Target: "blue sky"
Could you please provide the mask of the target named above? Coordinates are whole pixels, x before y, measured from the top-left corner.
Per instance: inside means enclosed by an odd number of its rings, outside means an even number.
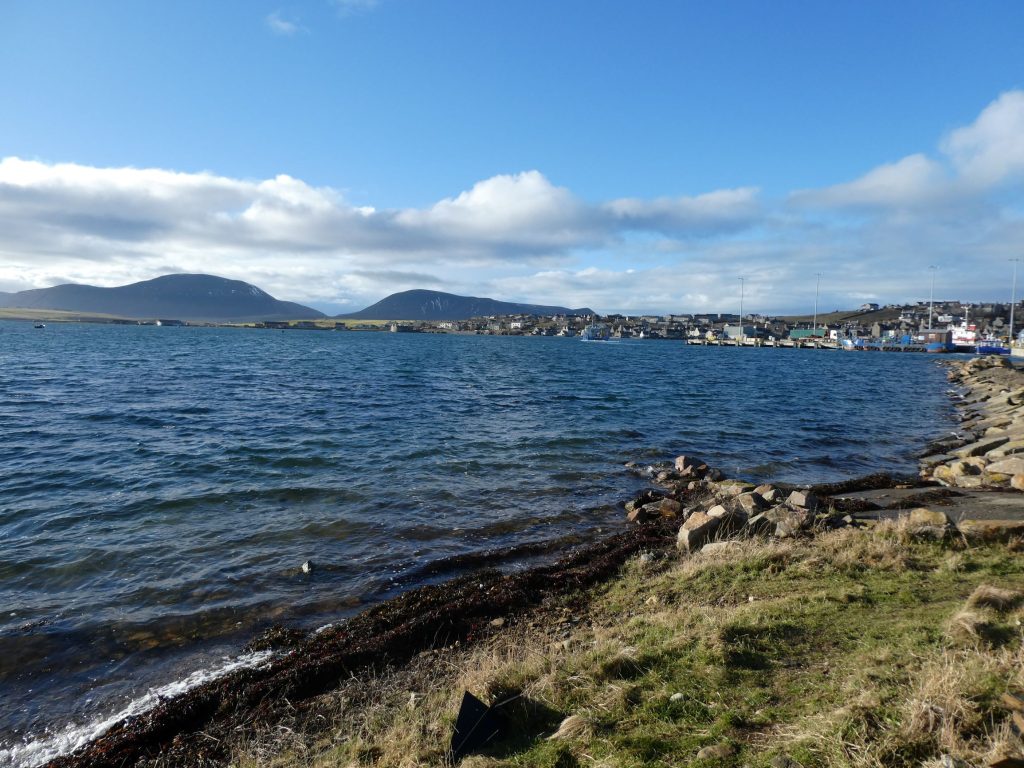
[[[747,307],[767,312],[802,309],[819,270],[826,305],[918,299],[927,294],[927,265],[938,264],[937,293],[956,299],[1005,299],[1010,256],[1024,256],[1021,217],[1024,186],[1024,4],[924,2],[446,2],[442,0],[309,0],[305,2],[64,2],[0,0],[0,202],[0,290],[71,281],[117,284],[173,270],[200,270],[250,280],[280,296],[331,310],[356,308],[396,290],[415,287],[627,311],[730,310],[740,274],[747,278]]]

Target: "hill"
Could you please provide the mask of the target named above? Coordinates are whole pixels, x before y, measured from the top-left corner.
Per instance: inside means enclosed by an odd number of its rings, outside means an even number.
[[[586,315],[595,313],[589,308],[570,309],[565,307],[506,302],[487,298],[461,296],[437,291],[417,289],[393,294],[361,311],[337,316],[341,319],[378,320],[419,320],[426,321],[449,320],[466,320],[472,317],[518,314],[543,315]]]
[[[201,274],[171,274],[150,280],[112,288],[75,284],[67,284],[0,295],[0,308],[43,309],[106,314],[132,318],[161,318],[187,320],[224,321],[269,320],[324,317],[323,313],[299,304],[278,300],[259,288],[246,282]]]

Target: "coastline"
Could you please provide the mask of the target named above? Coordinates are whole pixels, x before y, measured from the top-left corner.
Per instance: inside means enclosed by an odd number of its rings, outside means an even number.
[[[156,760],[178,765],[227,763],[228,736],[239,729],[260,730],[356,674],[407,663],[423,652],[465,648],[503,633],[506,624],[525,616],[542,616],[546,606],[565,600],[586,602],[589,590],[612,581],[623,566],[640,556],[665,559],[685,537],[681,548],[697,550],[708,540],[724,545],[727,534],[754,533],[774,539],[798,538],[834,528],[860,528],[865,518],[880,518],[933,499],[938,485],[929,478],[917,479],[877,475],[855,481],[814,486],[806,490],[782,484],[760,488],[722,476],[702,463],[683,460],[673,468],[665,467],[657,478],[660,491],[646,491],[625,505],[638,524],[626,531],[579,549],[555,563],[507,575],[483,572],[438,585],[418,588],[370,609],[343,624],[307,635],[285,630],[271,631],[252,643],[247,650],[276,650],[284,653],[260,668],[240,670],[199,686],[115,727],[78,751],[46,763],[51,766],[103,766],[143,764]],[[906,492],[892,504],[884,506],[856,495],[884,490]],[[777,501],[775,520],[763,510],[745,510],[752,494]],[[678,532],[699,530],[690,520],[706,523],[717,518],[719,522],[681,538]],[[197,731],[209,737],[198,741],[188,736]],[[716,517],[710,514],[717,506],[725,510]],[[745,527],[760,516],[757,526]]]

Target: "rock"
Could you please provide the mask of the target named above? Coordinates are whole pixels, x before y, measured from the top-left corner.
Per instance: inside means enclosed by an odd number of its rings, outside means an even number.
[[[956,485],[957,478],[953,473],[949,466],[945,465],[939,465],[933,470],[931,475],[933,479],[945,485]]]
[[[799,768],[799,764],[786,755],[777,755],[772,758],[769,764],[771,768]]]
[[[998,448],[986,452],[985,456],[990,459],[996,459],[1020,453],[1024,453],[1024,439],[1012,439]]]
[[[677,702],[682,701],[686,698],[684,694],[678,692],[671,695],[669,699],[673,703]]]
[[[774,532],[775,523],[767,519],[766,515],[762,513],[750,517],[746,523],[745,528],[745,533],[751,536],[768,535]]]
[[[949,466],[949,470],[955,479],[966,475],[980,475],[983,469],[978,466],[977,462],[970,462],[962,460],[952,462]]]
[[[753,492],[743,493],[736,497],[736,501],[740,509],[748,516],[755,515],[768,507],[768,505],[763,497],[755,491]]]
[[[984,438],[976,442],[967,445],[952,452],[955,455],[963,458],[982,455],[990,451],[1003,445],[1009,441],[1007,436],[993,436],[995,437]]]
[[[301,571],[307,574],[311,573],[314,567],[312,561],[306,560],[301,566]]]
[[[641,523],[646,522],[654,518],[656,516],[645,506],[641,507],[635,507],[627,513],[627,521],[632,522]]]
[[[983,477],[979,475],[965,475],[955,479],[955,483],[957,487],[966,489],[979,488],[983,486]]]
[[[914,508],[909,514],[908,519],[909,525],[916,526],[940,527],[942,528],[953,527],[954,525],[945,512],[924,507]]]
[[[710,517],[719,519],[723,518],[729,514],[729,510],[723,505],[716,505],[707,510],[706,514]]]
[[[970,541],[979,542],[1005,542],[1016,539],[1024,539],[1024,521],[1016,520],[962,520],[958,526],[959,531]]]
[[[789,496],[786,503],[793,507],[804,509],[814,510],[819,506],[819,502],[816,496],[808,491],[793,491]]]
[[[720,742],[720,743],[702,748],[697,754],[697,759],[702,760],[718,760],[728,758],[734,754],[734,747],[728,742]]]
[[[696,511],[682,525],[677,536],[677,548],[683,551],[691,552],[698,548],[712,536],[722,523],[721,518],[711,516],[704,512]]]
[[[984,472],[982,475],[982,481],[984,486],[997,487],[1003,487],[1008,486],[1011,480],[1012,476],[1007,474],[988,472]]]
[[[716,486],[716,490],[723,495],[736,497],[741,494],[754,491],[755,485],[739,480],[731,479],[718,482]]]
[[[771,489],[764,492],[758,492],[768,505],[773,505],[782,503],[784,499],[784,493],[780,490],[776,488],[769,488]]]
[[[994,473],[1004,474],[1012,476],[1018,474],[1024,473],[1024,458],[1006,458],[992,463],[987,466],[987,472]]]
[[[788,538],[796,535],[808,527],[812,518],[805,510],[793,509],[780,504],[764,513],[764,517],[774,525],[774,535],[780,538]]]
[[[707,474],[706,479],[717,482],[723,479],[724,475],[720,469],[716,468],[711,468]]]
[[[695,457],[682,455],[675,458],[675,469],[682,477],[704,477],[708,471],[708,465],[703,461]]]
[[[665,498],[660,502],[659,511],[661,517],[669,518],[673,518],[681,515],[684,506],[679,502],[670,498]]]
[[[701,548],[701,553],[706,554],[720,554],[735,550],[741,547],[740,541],[732,540],[724,540],[705,543]]]
[[[494,628],[502,628],[505,624],[505,619],[500,617],[490,620],[490,626]]]
[[[1010,487],[1020,491],[1024,491],[1024,472],[1019,474],[1015,474],[1011,479],[1010,483]]]

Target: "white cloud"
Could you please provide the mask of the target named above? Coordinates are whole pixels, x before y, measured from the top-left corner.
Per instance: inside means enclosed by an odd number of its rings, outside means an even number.
[[[267,27],[274,33],[278,35],[289,37],[293,36],[300,32],[305,32],[308,30],[296,21],[285,18],[281,11],[274,11],[266,16],[264,20]]]
[[[940,164],[922,154],[913,154],[894,163],[879,166],[853,181],[818,190],[797,192],[792,198],[797,202],[828,207],[903,208],[938,202],[949,196],[952,192],[946,172]]]
[[[975,185],[985,187],[999,183],[1009,178],[1024,176],[1024,91],[1009,91],[987,106],[971,125],[952,131],[942,144],[942,149],[963,179]]]
[[[936,295],[968,299],[1008,299],[1008,257],[1020,257],[1024,234],[1024,166],[1019,129],[1024,92],[1003,94],[967,126],[951,132],[933,157],[923,152],[871,169],[854,180],[766,201],[755,187],[718,190],[699,195],[588,201],[535,170],[492,176],[427,207],[403,209],[354,205],[334,188],[313,186],[288,174],[256,180],[160,169],[112,168],[11,158],[0,160],[0,291],[72,281],[115,286],[173,271],[207,272],[247,280],[280,297],[336,310],[360,308],[396,290],[425,287],[510,300],[592,307],[601,311],[731,311],[738,302],[738,276],[746,278],[746,308],[763,313],[807,309],[813,300],[813,274],[823,272],[821,306],[849,307],[871,298],[884,302],[916,299],[927,294],[928,264],[940,264]]]

